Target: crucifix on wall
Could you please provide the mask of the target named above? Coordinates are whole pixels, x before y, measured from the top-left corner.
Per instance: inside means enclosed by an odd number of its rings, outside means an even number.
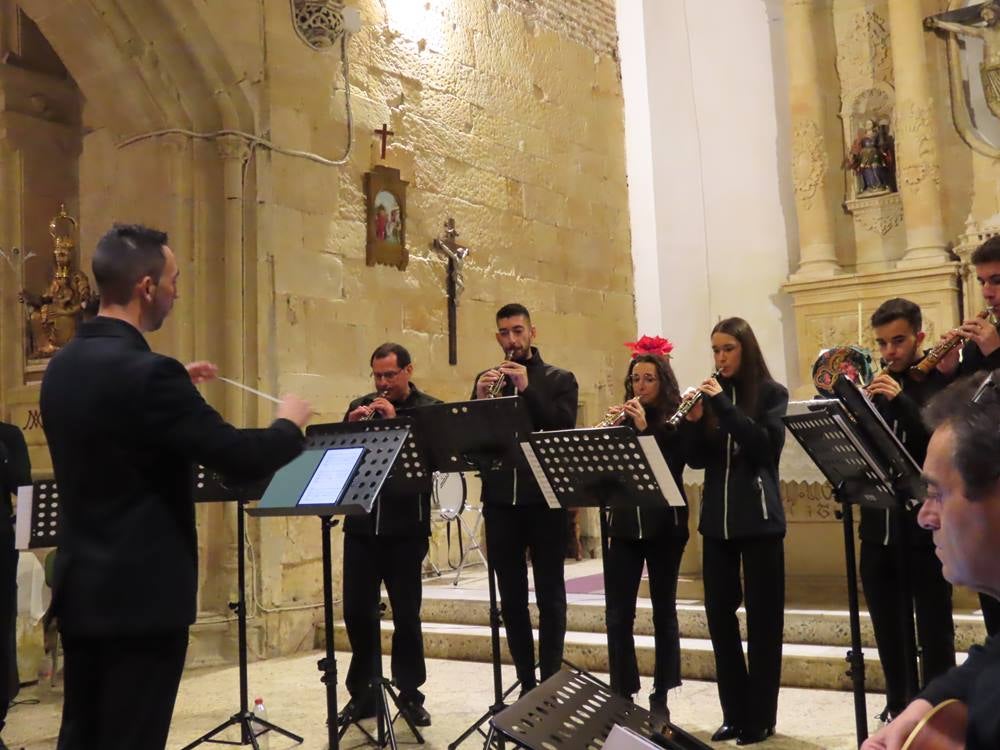
[[[387,149],[387,145],[389,137],[395,134],[394,131],[388,130],[388,125],[384,122],[381,128],[373,131],[373,133],[381,138],[381,158],[385,160]]]
[[[459,235],[453,218],[449,218],[444,225],[444,231],[441,236],[432,242],[433,248],[446,254],[448,258],[447,283],[449,350],[449,365],[457,365],[457,309],[464,286],[462,275],[464,261],[471,249],[461,246],[456,242]]]

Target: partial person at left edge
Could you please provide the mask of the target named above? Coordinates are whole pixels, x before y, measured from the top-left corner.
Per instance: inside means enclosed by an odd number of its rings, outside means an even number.
[[[0,733],[4,727],[10,703],[18,693],[19,683],[16,654],[17,564],[18,554],[15,548],[15,536],[12,514],[13,510],[11,500],[18,487],[31,484],[31,471],[29,455],[23,434],[17,426],[0,421]],[[0,750],[6,750],[6,746],[0,737]]]
[[[116,225],[97,242],[92,268],[102,301],[96,318],[81,325],[75,338],[51,359],[42,382],[39,406],[63,505],[51,611],[57,618],[65,653],[65,693],[57,750],[164,748],[187,649],[188,629],[195,619],[198,564],[192,473],[196,461],[237,480],[252,481],[276,470],[301,453],[311,405],[293,395],[282,398],[273,423],[264,429],[239,429],[229,424],[203,399],[194,384],[215,378],[217,367],[202,361],[187,366],[151,350],[143,334],[160,329],[177,298],[179,268],[165,233],[138,225]]]

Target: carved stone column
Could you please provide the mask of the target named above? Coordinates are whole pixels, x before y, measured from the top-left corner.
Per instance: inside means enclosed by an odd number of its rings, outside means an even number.
[[[839,197],[829,156],[826,136],[827,110],[824,94],[820,56],[817,43],[821,18],[829,13],[829,2],[806,0],[785,0],[785,26],[788,63],[790,112],[792,129],[793,175],[797,211],[800,247],[800,262],[794,278],[804,278],[835,275],[841,272],[836,255],[834,210]]]
[[[899,191],[902,199],[907,251],[900,262],[901,266],[930,265],[947,261],[941,202],[941,179],[938,132],[926,53],[926,35],[923,27],[924,3],[917,0],[888,0],[889,21],[892,38],[892,51],[896,97],[896,137]]]

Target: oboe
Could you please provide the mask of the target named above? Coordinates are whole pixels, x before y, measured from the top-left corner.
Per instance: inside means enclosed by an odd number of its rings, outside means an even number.
[[[923,381],[937,365],[951,350],[965,342],[965,338],[960,333],[944,340],[931,349],[919,363],[909,368],[910,377],[918,382]],[[994,326],[1000,325],[1000,321],[992,308],[988,308],[975,316],[979,319],[987,320]]]
[[[506,375],[501,371],[499,377],[491,384],[487,393],[487,398],[496,398],[500,396],[506,384]],[[505,350],[505,362],[513,360],[514,351],[513,348],[509,351]]]
[[[371,401],[368,405],[371,409],[367,415],[360,417],[358,421],[368,421],[373,420],[378,413],[376,409],[371,408]],[[379,392],[376,398],[381,398],[385,399],[388,395],[388,390],[384,390]]]
[[[703,393],[699,390],[695,390],[683,398],[675,413],[666,421],[670,425],[676,427],[703,397]],[[721,368],[714,371],[710,377],[717,378],[722,372]]]

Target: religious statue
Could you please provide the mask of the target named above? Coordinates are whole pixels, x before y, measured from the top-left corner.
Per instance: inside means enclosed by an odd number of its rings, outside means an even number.
[[[20,292],[19,299],[28,309],[29,359],[50,358],[75,335],[77,327],[85,315],[96,309],[97,295],[92,293],[88,277],[83,272],[71,270],[71,258],[75,243],[72,236],[77,222],[65,213],[65,207],[61,205],[59,215],[53,218],[49,225],[50,233],[54,241],[54,274],[46,290],[40,296],[25,289]]]
[[[979,66],[983,90],[987,104],[994,116],[1000,117],[1000,24],[1000,5],[996,2],[986,2],[970,6],[928,17],[924,21],[925,28],[953,33],[958,36],[967,36],[982,39],[984,46],[983,59]]]
[[[885,194],[895,190],[895,180],[894,169],[895,163],[894,140],[889,130],[887,120],[881,120],[878,128],[873,119],[868,119],[857,135],[846,160],[846,167],[853,171],[858,178],[857,197],[868,197]]]
[[[453,365],[457,364],[457,309],[461,294],[464,289],[464,282],[462,276],[464,261],[471,249],[461,246],[456,242],[459,235],[453,218],[448,218],[444,225],[444,231],[441,237],[434,239],[432,244],[433,248],[446,254],[448,258],[447,286],[449,335],[449,364]]]

